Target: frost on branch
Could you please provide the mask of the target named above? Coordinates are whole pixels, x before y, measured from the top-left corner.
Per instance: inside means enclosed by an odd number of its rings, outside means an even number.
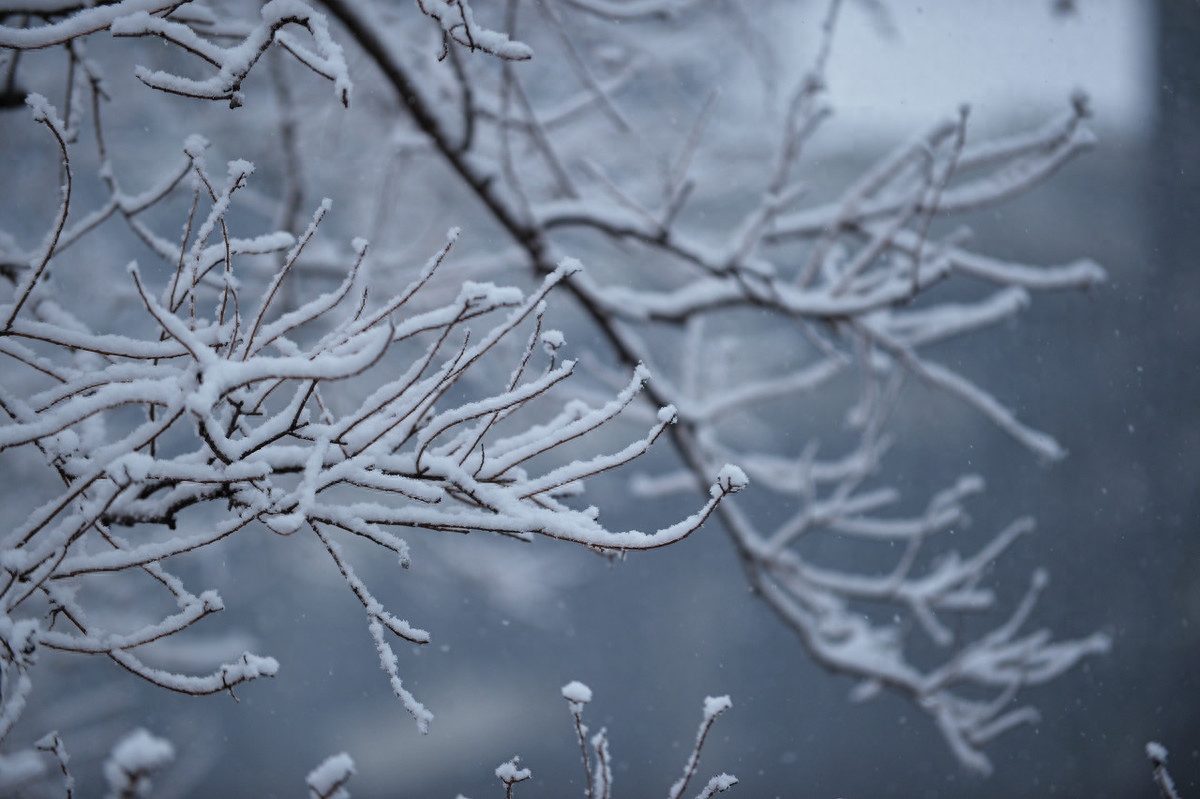
[[[67,43],[78,47],[77,40],[103,29],[118,37],[156,36],[195,56],[217,72],[209,78],[198,79],[138,66],[134,74],[150,88],[187,97],[228,101],[233,108],[243,104],[242,82],[271,45],[279,44],[309,69],[333,82],[338,100],[347,106],[353,86],[341,46],[330,36],[326,18],[301,0],[272,0],[262,6],[258,21],[239,23],[218,19],[211,10],[199,4],[157,0],[124,0],[99,6],[69,7],[69,15],[40,26],[18,27],[0,26],[0,48],[31,50]],[[283,29],[292,24],[306,29],[312,40],[312,49]],[[37,2],[30,2],[24,10],[34,17],[58,17],[57,13],[44,15]],[[16,18],[22,9],[19,1],[4,8],[6,19]],[[230,37],[241,39],[236,45],[224,46],[215,43],[214,39]]]
[[[331,205],[323,201],[300,239],[278,233],[247,240],[230,237],[225,221],[254,169],[248,162],[230,162],[224,182],[209,173],[198,138],[184,146],[195,185],[207,193],[207,213],[197,196],[191,240],[155,243],[175,273],[155,286],[135,263],[126,276],[145,316],[141,329],[92,332],[45,293],[19,281],[15,301],[0,308],[9,323],[0,336],[0,354],[7,362],[0,388],[0,456],[35,453],[60,485],[52,499],[29,507],[24,522],[5,533],[0,561],[0,739],[23,711],[36,663],[45,650],[106,656],[133,674],[166,689],[193,695],[227,692],[246,682],[275,675],[281,666],[273,658],[247,653],[200,675],[163,670],[142,657],[143,647],[183,631],[225,608],[216,590],[191,591],[172,570],[172,559],[227,543],[256,527],[283,536],[314,536],[364,611],[368,632],[393,691],[424,732],[434,716],[402,683],[394,638],[422,645],[431,635],[383,606],[357,573],[344,541],[359,538],[390,552],[406,568],[409,548],[396,531],[491,532],[527,541],[538,535],[573,542],[605,554],[663,546],[691,534],[742,482],[725,474],[695,514],[657,532],[610,531],[593,511],[570,504],[587,477],[616,468],[644,453],[675,418],[663,413],[640,438],[617,450],[544,467],[545,455],[608,424],[635,400],[650,374],[640,366],[618,396],[596,407],[575,399],[546,416],[552,390],[570,378],[576,362],[559,360],[542,329],[547,295],[581,267],[567,260],[531,292],[470,281],[447,304],[418,307],[414,300],[448,256],[456,231],[402,292],[378,302],[368,296],[363,263],[369,249],[359,241],[340,286],[292,307],[281,307],[279,288],[293,271]],[[160,594],[139,608],[161,616],[121,624],[89,607],[92,586],[138,578]],[[268,281],[237,270],[243,260],[274,252],[282,264]],[[478,373],[480,364],[512,357],[512,370],[500,384]],[[124,755],[113,760],[135,789],[143,778]],[[79,227],[63,230],[59,242],[75,243],[82,235]],[[119,752],[150,752],[144,736]],[[128,198],[115,196],[113,207],[128,207]]]
[[[332,81],[340,103],[348,106],[352,85],[342,49],[330,36],[325,18],[300,0],[271,0],[261,8],[261,21],[246,32],[243,41],[229,47],[223,47],[203,38],[196,30],[197,22],[178,22],[143,11],[132,13],[113,22],[110,29],[115,36],[157,36],[197,56],[217,70],[217,74],[201,81],[162,71],[138,67],[135,74],[146,86],[170,93],[196,98],[228,101],[234,109],[245,102],[241,87],[251,69],[273,43],[278,43],[314,72]],[[311,35],[315,51],[309,49],[281,28],[289,25],[302,26]]]
[[[588,750],[587,726],[583,724],[582,716],[585,705],[592,700],[592,690],[580,681],[572,681],[561,689],[562,696],[568,703],[580,749],[581,761],[584,771],[585,799],[612,799],[613,775],[607,730],[602,729],[589,739],[594,756],[590,758]],[[705,698],[703,719],[697,732],[695,744],[685,764],[683,776],[670,787],[666,799],[680,799],[698,768],[701,749],[717,717],[733,706],[728,696]],[[519,766],[520,758],[515,757],[496,768],[495,775],[505,786],[507,799],[513,799],[515,785],[532,777],[532,770]],[[723,773],[710,779],[703,790],[697,795],[697,799],[707,799],[732,787],[739,782],[734,775]]]
[[[477,50],[490,54],[504,60],[517,61],[530,59],[534,52],[525,44],[510,40],[507,34],[482,27],[476,22],[468,0],[417,0],[417,7],[426,15],[437,21],[445,36],[472,51]]]
[[[683,469],[640,478],[636,485],[655,497],[680,491],[730,490],[748,484],[747,498],[724,502],[716,512],[742,560],[753,588],[823,667],[857,679],[860,701],[887,689],[909,698],[937,727],[966,769],[987,773],[987,741],[1037,717],[1035,709],[1013,704],[1023,688],[1053,679],[1110,645],[1104,634],[1058,640],[1030,620],[1049,577],[1036,571],[1023,597],[1007,608],[989,583],[990,565],[1034,529],[1031,519],[1004,520],[960,553],[949,536],[968,529],[967,500],[984,488],[982,478],[966,473],[914,508],[884,475],[885,455],[907,432],[892,421],[907,382],[921,382],[1000,429],[1041,462],[1060,460],[1068,448],[1007,407],[1003,383],[990,388],[930,354],[940,345],[999,330],[1043,292],[1088,289],[1105,280],[1104,270],[1087,259],[1049,266],[1003,261],[972,249],[967,231],[948,224],[953,215],[990,208],[1030,190],[1094,144],[1084,98],[1072,97],[1063,113],[1030,130],[986,141],[974,137],[967,108],[929,125],[830,197],[811,197],[804,154],[831,115],[826,68],[842,4],[830,1],[812,67],[795,80],[774,138],[774,157],[746,159],[762,170],[731,168],[721,145],[704,141],[712,105],[700,109],[690,133],[662,147],[662,169],[628,169],[617,145],[606,151],[595,129],[626,125],[612,91],[639,76],[635,47],[622,40],[625,71],[592,69],[604,61],[593,30],[608,21],[614,34],[631,20],[624,4],[589,2],[536,3],[546,34],[565,39],[578,89],[568,97],[543,91],[519,70],[477,62],[455,77],[462,108],[436,109],[399,78],[391,83],[413,108],[414,123],[483,202],[533,268],[546,272],[555,241],[602,240],[614,258],[634,267],[575,275],[564,284],[626,365],[646,364],[657,377],[645,390],[652,409],[672,408],[672,436]],[[652,55],[686,71],[694,49],[662,25]],[[821,562],[819,540],[868,555],[850,562]],[[637,3],[650,14],[687,13],[688,4]],[[382,68],[401,70],[400,55],[383,47],[372,55]],[[963,635],[964,622],[974,616],[991,626]],[[691,215],[688,206],[702,195],[711,205]],[[503,145],[495,156],[480,143],[495,138]]]
[[[494,773],[505,787],[506,793],[506,799],[511,799],[513,795],[513,785],[531,779],[532,773],[530,769],[519,766],[519,757],[515,757],[503,763],[496,768]]]
[[[1061,640],[1035,626],[1033,610],[1049,579],[1037,570],[1020,599],[1003,603],[988,568],[1034,529],[1028,518],[970,523],[966,507],[984,481],[967,473],[926,497],[903,497],[886,474],[886,454],[918,431],[895,419],[907,384],[917,381],[994,425],[1041,462],[1060,460],[1068,448],[1009,407],[1004,382],[940,360],[934,349],[976,335],[997,335],[1042,292],[1090,289],[1105,273],[1086,258],[1053,266],[1006,261],[978,251],[953,215],[997,206],[1035,187],[1093,144],[1083,97],[1036,128],[981,142],[963,108],[917,132],[843,188],[818,197],[805,150],[823,131],[837,97],[826,69],[842,2],[829,2],[811,67],[803,74],[764,68],[764,83],[785,100],[776,119],[718,135],[727,110],[713,85],[677,104],[653,93],[659,75],[701,79],[732,39],[772,65],[764,22],[782,4],[707,3],[702,0],[553,0],[485,4],[431,0],[402,11],[372,0],[325,0],[338,41],[331,40],[322,16],[296,0],[212,5],[141,0],[99,3],[6,0],[0,49],[62,48],[70,76],[64,113],[33,97],[32,109],[63,155],[62,198],[40,246],[27,254],[4,245],[1,273],[17,287],[3,312],[0,451],[35,455],[63,487],[5,541],[1,737],[15,724],[31,692],[34,667],[47,649],[103,655],[155,683],[190,693],[221,692],[277,670],[273,659],[248,654],[198,674],[165,673],[137,657],[143,648],[221,610],[218,593],[189,590],[168,568],[172,558],[236,538],[258,524],[281,536],[312,536],[364,610],[368,635],[393,690],[423,729],[433,716],[402,683],[393,638],[422,643],[429,634],[381,605],[355,569],[347,537],[371,541],[408,565],[400,528],[562,538],[605,553],[670,544],[716,513],[755,590],[820,665],[857,680],[856,700],[893,690],[929,716],[966,768],[987,772],[986,742],[1037,714],[1015,703],[1022,688],[1056,678],[1109,643],[1103,635]],[[357,129],[351,144],[373,155],[392,147],[454,185],[379,192],[385,215],[452,197],[453,207],[428,208],[442,226],[482,213],[497,236],[472,263],[485,275],[435,303],[426,288],[449,245],[396,298],[365,297],[365,241],[352,243],[351,270],[328,256],[320,266],[342,282],[331,292],[296,303],[289,298],[329,204],[321,204],[306,229],[301,200],[311,153],[282,135],[279,170],[294,190],[275,233],[239,239],[226,224],[254,171],[246,161],[210,173],[199,136],[188,140],[183,158],[140,193],[125,192],[97,134],[105,202],[68,218],[75,176],[65,152],[79,126],[81,96],[98,103],[105,93],[83,40],[109,29],[130,49],[154,36],[197,58],[198,78],[169,69],[137,71],[149,89],[269,108],[249,74],[273,43],[331,82],[343,104],[351,87],[345,63],[372,63],[354,75],[374,93],[390,139],[382,145]],[[85,247],[102,224],[121,219],[168,270],[131,269],[128,283],[147,330],[89,330],[57,305],[44,277],[60,251]],[[664,433],[683,466],[637,483],[655,496],[690,490],[700,505],[691,517],[656,533],[612,532],[571,503],[582,481],[636,458]],[[541,300],[551,288],[573,300],[579,324],[624,371],[611,397],[543,406],[572,373],[560,331],[541,330]],[[93,618],[70,587],[137,575],[167,600],[155,620],[119,625]],[[542,456],[624,415],[644,418],[645,432],[622,447],[550,465]],[[145,219],[188,185],[195,190],[183,242]],[[320,129],[321,109],[291,96],[286,74],[276,84],[287,128]],[[612,256],[586,275],[560,258],[583,241]],[[479,363],[505,358],[512,379],[467,393]],[[770,157],[731,158],[726,144],[756,138],[773,125]],[[498,268],[535,276],[533,293],[494,285]],[[836,563],[819,557],[827,542],[870,556]],[[246,264],[283,264],[264,284]],[[13,86],[29,67],[9,60]],[[663,143],[681,119],[691,128]]]

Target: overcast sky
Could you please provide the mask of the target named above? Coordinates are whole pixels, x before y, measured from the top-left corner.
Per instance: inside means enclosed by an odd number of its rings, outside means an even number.
[[[869,10],[873,3],[852,1],[845,4],[827,76],[839,121],[855,128],[875,127],[888,136],[919,129],[965,102],[971,103],[974,125],[985,129],[1014,114],[1033,115],[1064,106],[1073,89],[1082,88],[1091,96],[1099,129],[1133,136],[1148,128],[1152,106],[1152,4],[1143,0],[1078,0],[1079,12],[1064,18],[1051,13],[1050,0],[909,0],[885,4],[895,30],[881,31],[879,15]],[[797,7],[797,30],[811,37],[818,28],[825,4],[807,3]],[[796,52],[812,53],[807,46]]]

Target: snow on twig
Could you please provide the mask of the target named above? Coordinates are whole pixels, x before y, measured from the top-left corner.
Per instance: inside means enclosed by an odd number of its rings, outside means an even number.
[[[613,778],[607,730],[602,729],[590,739],[595,758],[594,764],[588,753],[588,729],[582,718],[585,707],[593,698],[592,690],[582,682],[572,681],[562,687],[561,695],[567,702],[579,747],[581,763],[584,770],[584,793],[587,799],[612,799]],[[672,785],[668,792],[668,799],[679,799],[697,769],[701,750],[716,719],[733,705],[728,696],[706,697],[703,707],[703,717],[697,733],[695,744],[685,763],[683,776]],[[514,758],[496,768],[496,775],[506,786],[511,798],[513,784],[531,778],[531,771],[519,766],[519,758]],[[729,774],[723,773],[711,779],[697,797],[709,797],[727,790],[737,783],[739,779]]]
[[[418,9],[438,23],[447,37],[472,50],[479,50],[503,60],[516,61],[527,60],[533,57],[533,52],[526,44],[510,40],[506,34],[483,27],[476,22],[468,0],[417,0]]]
[[[347,277],[338,288],[292,308],[274,308],[272,301],[329,209],[324,202],[300,240],[267,237],[273,246],[292,246],[246,325],[238,316],[240,281],[232,276],[244,248],[224,232],[235,196],[253,169],[234,161],[222,189],[209,178],[195,141],[187,142],[192,168],[211,203],[189,241],[163,255],[176,269],[160,296],[135,264],[127,272],[153,330],[149,335],[92,332],[46,303],[31,305],[6,329],[0,350],[52,377],[52,385],[20,395],[4,388],[0,400],[11,420],[0,426],[0,454],[33,446],[65,484],[58,496],[31,509],[25,521],[7,534],[0,558],[0,739],[21,716],[40,649],[105,656],[131,673],[168,690],[197,695],[221,692],[279,671],[277,660],[249,653],[200,675],[160,669],[142,660],[139,648],[181,633],[225,609],[216,591],[190,592],[164,566],[180,555],[224,545],[258,523],[278,535],[314,534],[366,614],[368,630],[393,691],[424,733],[434,716],[404,684],[388,633],[420,645],[431,637],[384,607],[360,577],[338,537],[347,534],[383,547],[409,566],[408,545],[392,531],[400,526],[457,532],[490,531],[523,538],[541,534],[607,552],[663,546],[694,532],[727,496],[743,488],[745,475],[724,469],[700,511],[655,533],[613,532],[600,523],[594,510],[575,510],[559,500],[584,479],[638,458],[675,418],[667,408],[645,436],[612,454],[579,458],[555,469],[536,470],[540,458],[611,422],[630,404],[649,375],[641,368],[618,398],[595,410],[569,403],[557,422],[520,424],[522,412],[571,376],[574,361],[557,362],[563,336],[541,328],[547,294],[582,267],[567,258],[528,295],[514,288],[468,282],[448,305],[407,312],[408,301],[428,283],[450,245],[431,259],[415,282],[374,311],[352,301],[367,243],[356,241]],[[97,622],[72,585],[138,571],[164,587],[177,609],[122,630]],[[504,387],[472,400],[461,392],[479,364],[505,353],[505,341],[532,320],[534,329]],[[52,629],[20,616],[39,593],[62,621]],[[121,757],[122,791],[141,791],[149,770]],[[352,384],[337,413],[322,397],[323,387]],[[193,510],[220,505],[224,517],[206,524]],[[312,787],[321,796],[341,796],[338,779]],[[532,367],[540,341],[550,362],[540,374]],[[209,263],[224,263],[223,279],[206,282]],[[220,236],[217,260],[208,261],[204,241]],[[121,528],[167,532],[131,537],[112,532]],[[471,336],[469,324],[485,323],[483,336]],[[439,411],[452,390],[459,399]]]
[[[173,760],[175,755],[174,747],[167,741],[139,728],[126,736],[117,743],[104,765],[104,774],[109,786],[109,799],[135,799],[149,795],[151,787],[150,774],[160,769]]]
[[[205,141],[189,137],[182,158],[137,193],[123,190],[95,119],[105,197],[86,214],[69,208],[70,141],[81,115],[74,101],[61,121],[48,102],[31,97],[35,118],[56,137],[69,180],[49,237],[33,254],[4,252],[3,275],[17,285],[0,338],[0,356],[31,380],[0,385],[0,456],[35,454],[59,486],[6,535],[0,559],[0,738],[17,722],[47,650],[104,655],[138,676],[171,690],[215,693],[275,672],[279,664],[261,655],[181,674],[151,667],[138,648],[210,621],[223,607],[215,591],[190,592],[168,568],[180,555],[233,545],[249,528],[316,539],[362,608],[385,678],[422,730],[433,716],[406,686],[391,634],[418,644],[431,637],[382,605],[355,567],[346,537],[381,547],[404,567],[411,563],[402,529],[565,539],[606,554],[673,544],[718,514],[754,587],[819,664],[857,680],[860,700],[886,689],[903,695],[932,719],[964,766],[987,771],[986,742],[1037,714],[1015,702],[1023,687],[1056,677],[1109,644],[1103,635],[1055,641],[1046,630],[1023,632],[1047,579],[1038,571],[1015,609],[976,640],[959,640],[957,619],[996,608],[987,565],[1023,540],[1033,523],[1017,518],[960,556],[948,542],[971,522],[966,503],[983,482],[966,474],[910,513],[882,473],[885,453],[906,432],[887,429],[904,384],[915,377],[955,397],[1046,461],[1066,450],[1005,407],[1004,387],[978,385],[926,355],[929,346],[995,327],[1019,314],[1040,291],[1090,288],[1104,279],[1103,269],[1086,259],[1050,266],[1008,262],[972,251],[961,231],[942,234],[939,219],[1004,202],[1036,185],[1093,144],[1082,97],[1047,124],[993,141],[970,141],[962,118],[938,121],[881,160],[832,199],[806,207],[802,157],[832,108],[824,76],[842,2],[829,1],[814,64],[795,89],[765,173],[714,179],[702,133],[714,94],[663,159],[664,187],[643,168],[612,163],[594,131],[597,117],[637,132],[634,78],[715,57],[709,49],[658,37],[640,54],[634,36],[606,43],[598,31],[681,16],[696,0],[563,0],[539,3],[521,38],[562,43],[579,87],[549,92],[527,71],[532,50],[517,40],[516,2],[508,4],[501,31],[478,22],[468,0],[420,0],[407,18],[436,25],[433,59],[416,58],[399,15],[360,0],[330,0],[323,7],[342,24],[335,42],[323,15],[299,0],[271,0],[239,20],[191,3],[126,0],[104,4],[1,0],[0,49],[62,48],[82,60],[82,38],[107,29],[121,37],[155,37],[196,58],[199,78],[139,67],[137,77],[157,91],[250,105],[255,87],[246,78],[273,43],[334,85],[337,101],[349,102],[349,62],[371,60],[412,123],[413,152],[438,160],[495,225],[504,257],[543,277],[532,289],[470,281],[447,302],[429,299],[459,236],[456,228],[392,297],[366,276],[370,260],[394,261],[355,239],[348,257],[320,261],[334,288],[294,303],[285,289],[311,271],[328,202],[319,204],[307,229],[239,238],[230,232],[254,166],[237,160],[223,176],[205,166]],[[144,309],[142,332],[90,330],[54,304],[45,277],[66,248],[87,247],[109,220],[123,223],[173,275],[133,267],[130,296]],[[699,491],[700,509],[660,531],[614,531],[571,498],[583,482],[642,455],[658,439],[681,456],[676,471],[642,480],[651,492]],[[562,396],[578,380],[561,335],[541,329],[550,292],[564,293],[625,373],[601,399]],[[124,626],[90,610],[70,588],[127,574],[148,578],[171,607]],[[896,550],[877,572],[825,565],[801,544],[820,535]],[[586,274],[559,253],[589,236],[616,245],[635,268]],[[754,193],[737,219],[684,212],[685,203],[730,190]],[[764,528],[735,494],[751,481],[785,507],[782,521]],[[594,799],[611,793],[608,735],[591,737],[596,766],[586,782]],[[736,433],[745,420],[805,440],[787,452]],[[143,213],[191,200],[182,238]],[[905,651],[908,635],[925,635],[944,658],[920,668]],[[930,288],[947,281],[992,284],[969,299],[946,302]],[[645,426],[619,443],[594,438],[623,417]],[[338,792],[349,770],[329,765],[317,793]],[[831,406],[835,428],[807,424],[810,409]],[[524,770],[514,758],[500,776],[510,794]],[[253,271],[260,253],[283,267],[261,280]],[[711,797],[735,782],[720,774],[698,794]],[[35,619],[37,602],[49,603],[55,627]],[[621,159],[651,144],[619,139]],[[87,66],[88,90],[97,106],[104,92]],[[672,796],[683,796],[699,745]],[[586,769],[588,742],[576,719]],[[469,59],[459,47],[496,56]]]
[[[315,53],[304,48],[293,37],[286,37],[287,49],[312,70],[333,82],[336,94],[343,105],[349,105],[352,83],[341,46],[331,38],[325,18],[300,0],[271,0],[261,8],[261,21],[242,42],[230,47],[221,47],[202,38],[187,24],[156,16],[146,11],[138,11],[119,17],[112,22],[111,29],[115,36],[156,36],[173,43],[194,54],[218,69],[217,74],[207,79],[197,80],[159,70],[137,67],[134,75],[152,89],[195,98],[227,101],[235,108],[243,104],[244,96],[241,86],[247,75],[286,25],[296,24],[307,29],[316,47]]]
[[[1154,741],[1147,743],[1145,747],[1146,754],[1153,766],[1153,778],[1162,795],[1163,799],[1181,799],[1172,779],[1166,767],[1168,753],[1166,747]]]
[[[327,758],[305,777],[310,793],[310,799],[349,799],[350,795],[344,786],[356,771],[354,761],[347,753],[343,752]]]
[[[115,21],[131,14],[139,13],[156,14],[180,5],[180,0],[121,0],[117,3],[71,9],[75,12],[61,20],[43,26],[21,27],[0,26],[0,47],[24,50],[41,49],[58,45],[109,28]],[[19,9],[13,9],[11,13],[22,11],[38,11],[21,2]]]

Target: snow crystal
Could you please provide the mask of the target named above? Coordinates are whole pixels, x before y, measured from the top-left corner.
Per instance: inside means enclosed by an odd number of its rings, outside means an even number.
[[[1168,751],[1163,745],[1157,742],[1151,741],[1146,744],[1145,751],[1148,758],[1153,761],[1159,763],[1165,763],[1168,756]]]
[[[658,421],[663,424],[673,424],[677,421],[678,415],[677,408],[673,405],[668,405],[659,409],[657,416]]]
[[[562,687],[562,696],[569,701],[576,704],[585,704],[591,701],[592,697],[592,692],[590,688],[584,684],[578,681],[573,681]]]

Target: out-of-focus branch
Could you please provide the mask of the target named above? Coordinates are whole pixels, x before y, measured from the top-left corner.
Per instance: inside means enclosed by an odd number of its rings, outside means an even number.
[[[1146,754],[1153,766],[1153,778],[1162,795],[1163,799],[1181,799],[1175,787],[1172,779],[1166,767],[1166,762],[1168,753],[1165,747],[1156,742],[1148,742],[1145,748]]]

